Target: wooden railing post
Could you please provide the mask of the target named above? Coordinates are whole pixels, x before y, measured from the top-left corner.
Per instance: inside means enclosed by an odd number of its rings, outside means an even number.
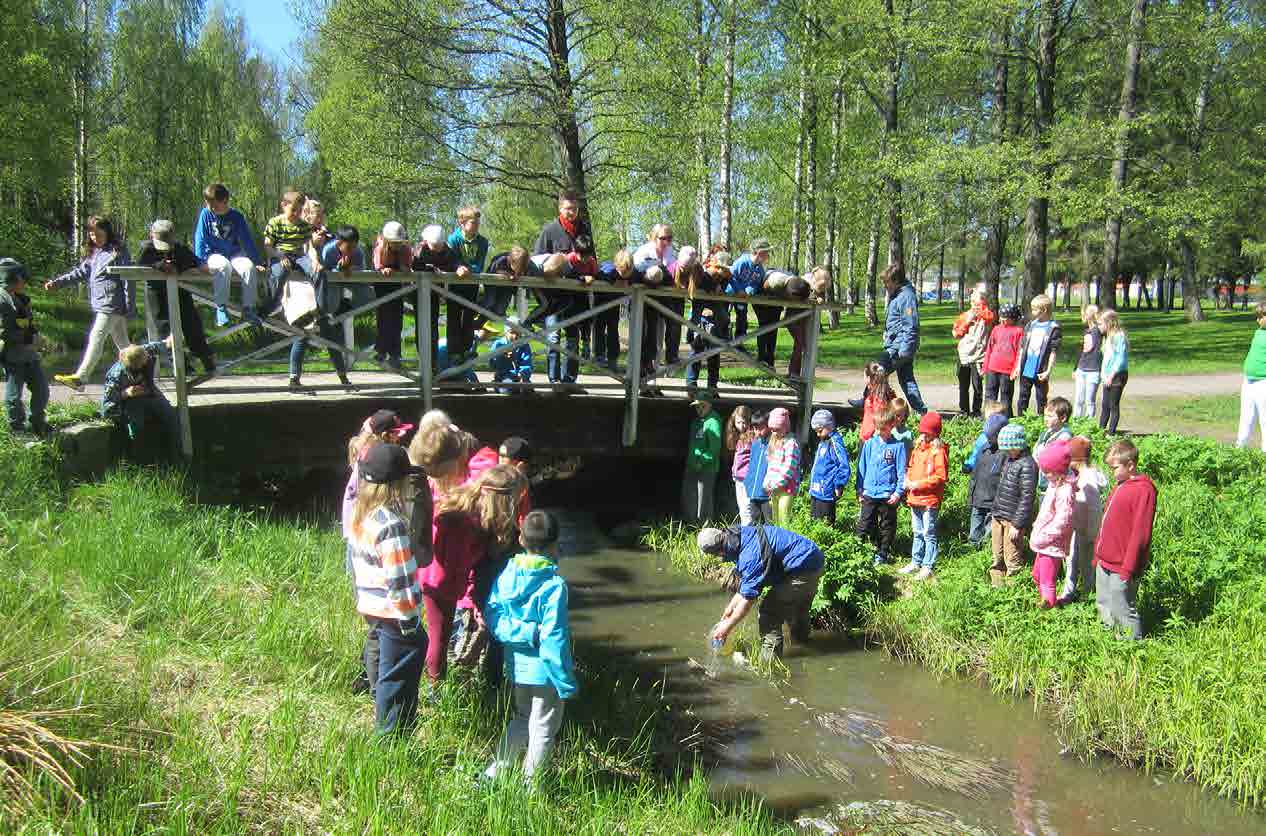
[[[424,412],[431,411],[433,400],[433,383],[431,315],[432,296],[431,291],[431,274],[423,272],[417,280],[416,321],[415,329],[419,367],[419,386]]]
[[[176,407],[178,412],[181,437],[181,448],[185,458],[191,458],[193,454],[192,434],[186,381],[185,342],[180,312],[178,279],[174,274],[169,274],[166,279],[168,313],[172,338],[172,348],[173,368],[176,387]]]
[[[821,324],[821,310],[815,306],[811,311],[811,316],[804,321],[805,333],[804,355],[801,364],[802,386],[800,396],[800,430],[799,435],[802,445],[808,441],[811,429],[810,421],[814,400],[814,381],[816,373],[816,364]]]
[[[626,383],[626,405],[622,438],[624,446],[633,446],[637,440],[638,410],[642,357],[642,334],[644,327],[644,289],[640,286],[633,286],[631,290],[629,309],[629,341]]]

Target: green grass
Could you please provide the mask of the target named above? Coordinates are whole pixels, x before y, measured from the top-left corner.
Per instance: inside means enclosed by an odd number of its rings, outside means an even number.
[[[173,474],[122,470],[99,483],[62,490],[49,447],[22,448],[0,434],[0,538],[6,583],[0,587],[0,713],[66,708],[70,715],[48,721],[56,733],[119,748],[88,748],[81,763],[66,765],[84,801],[78,804],[37,769],[31,773],[43,797],[35,808],[0,819],[4,832],[244,832],[595,833],[779,832],[785,828],[754,800],[715,801],[688,753],[677,750],[683,721],[627,672],[606,669],[579,649],[582,696],[570,702],[552,772],[536,794],[511,781],[481,790],[471,779],[489,758],[505,721],[505,704],[485,697],[482,688],[450,679],[437,706],[424,708],[415,735],[393,744],[374,739],[372,705],[349,692],[364,628],[352,609],[339,536],[329,527],[274,519],[232,508],[198,505],[192,486]]]
[[[1266,802],[1266,670],[1257,662],[1266,652],[1266,511],[1266,456],[1193,437],[1168,434],[1138,439],[1142,467],[1160,486],[1151,562],[1139,585],[1138,604],[1149,636],[1139,644],[1120,640],[1100,626],[1091,596],[1058,610],[1040,611],[1034,583],[1023,573],[1009,586],[994,589],[988,581],[989,552],[966,544],[968,478],[959,474],[961,461],[980,427],[979,421],[956,419],[947,423],[945,436],[951,447],[950,480],[939,526],[941,553],[932,582],[907,582],[887,572],[877,582],[866,575],[867,548],[846,531],[832,531],[805,518],[802,500],[791,527],[825,544],[827,563],[815,608],[818,613],[844,612],[877,645],[941,674],[975,679],[1011,696],[1031,696],[1046,711],[1060,740],[1079,757],[1105,753],[1142,768],[1169,771],[1255,807]],[[702,577],[712,563],[692,546],[693,531],[679,528],[655,530],[647,540],[670,554],[675,564]],[[909,549],[909,515],[902,511],[895,551],[898,566]],[[1106,451],[1106,440],[1095,425],[1078,421],[1073,428],[1094,438],[1096,456]],[[857,510],[848,491],[840,508],[841,527],[847,528]],[[1031,442],[1040,430],[1037,418],[1024,419]]]
[[[1238,394],[1206,396],[1172,396],[1135,399],[1129,403],[1131,425],[1163,428],[1167,432],[1179,434],[1194,434],[1225,442],[1234,442],[1238,426],[1240,399]]]

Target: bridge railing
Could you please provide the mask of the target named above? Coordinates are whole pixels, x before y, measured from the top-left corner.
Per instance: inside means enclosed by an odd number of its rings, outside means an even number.
[[[461,380],[467,373],[524,344],[536,343],[571,359],[591,373],[610,378],[610,382],[585,384],[588,389],[624,391],[626,404],[622,437],[625,447],[637,443],[638,402],[646,386],[693,363],[705,364],[710,357],[723,353],[779,382],[782,387],[762,388],[762,393],[792,397],[799,405],[799,437],[808,438],[822,311],[843,310],[841,305],[812,303],[769,296],[740,297],[724,294],[696,293],[692,296],[677,288],[595,281],[586,285],[573,278],[508,278],[499,274],[482,274],[459,278],[455,273],[401,272],[388,277],[372,271],[329,272],[326,280],[341,287],[397,284],[400,288],[330,317],[332,323],[344,327],[342,344],[291,324],[280,316],[262,316],[260,326],[244,321],[208,333],[208,341],[223,341],[241,330],[258,327],[277,338],[217,366],[211,374],[191,376],[185,362],[186,341],[179,313],[179,291],[188,291],[199,304],[214,306],[209,275],[196,272],[170,274],[143,267],[117,267],[111,272],[127,281],[159,281],[165,283],[173,352],[173,370],[184,454],[191,456],[193,451],[188,399],[191,391],[209,395],[288,391],[286,386],[224,386],[228,373],[288,350],[295,339],[345,354],[348,367],[373,358],[373,349],[359,349],[354,342],[354,319],[398,298],[413,298],[416,318],[415,337],[418,360],[416,371],[374,360],[385,374],[382,382],[356,383],[356,390],[416,388],[424,409],[431,409],[435,391],[469,391],[484,385]],[[666,301],[690,299],[692,303],[751,304],[783,309],[778,319],[738,336],[724,338],[698,331],[708,348],[655,366],[643,375],[643,338],[649,310],[688,329],[695,327],[687,317],[667,306]],[[437,372],[430,361],[436,336],[432,331],[432,306],[438,299],[458,305],[506,328],[521,332],[509,344],[482,353]],[[629,346],[624,374],[586,359],[562,341],[551,342],[550,336],[627,304]],[[743,344],[797,323],[806,323],[800,379],[782,374],[744,349]],[[593,306],[551,323],[525,323],[528,291],[535,289],[594,295]],[[515,288],[520,322],[511,326],[506,317],[454,292],[455,285]],[[496,385],[514,389],[553,388],[551,383],[505,383]],[[243,310],[232,302],[225,307],[240,319]],[[306,387],[314,390],[344,387]]]

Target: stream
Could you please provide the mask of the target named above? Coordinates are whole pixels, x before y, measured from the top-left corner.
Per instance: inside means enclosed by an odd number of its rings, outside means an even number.
[[[963,832],[966,826],[985,833],[1082,834],[1154,833],[1257,834],[1266,832],[1261,816],[1187,783],[1125,767],[1105,758],[1088,763],[1063,756],[1050,725],[1029,700],[1007,701],[976,683],[937,678],[918,667],[817,634],[806,647],[788,646],[789,684],[776,685],[736,667],[728,656],[712,661],[707,637],[729,596],[677,573],[665,558],[612,547],[590,516],[560,511],[564,532],[562,570],[571,588],[572,629],[579,656],[611,658],[661,683],[666,698],[695,712],[705,728],[723,736],[721,762],[708,773],[717,793],[753,792],[787,818],[827,816],[835,805],[882,800],[908,802],[947,813],[955,824],[940,832]],[[966,757],[996,769],[1002,777],[990,790],[969,795],[943,787],[941,768],[891,765],[873,742],[881,734],[886,745]],[[825,727],[822,717],[848,718],[855,734]]]

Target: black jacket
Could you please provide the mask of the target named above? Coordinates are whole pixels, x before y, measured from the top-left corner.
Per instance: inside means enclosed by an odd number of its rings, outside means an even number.
[[[976,509],[993,510],[1003,467],[1007,455],[992,445],[981,451],[977,458],[970,482],[969,493],[969,506]]]
[[[996,494],[993,507],[993,518],[1006,521],[1021,529],[1026,529],[1032,524],[1034,515],[1035,493],[1037,481],[1037,464],[1027,450],[1017,459],[1007,459],[1002,465]],[[1007,453],[1000,453],[1004,458]]]
[[[0,361],[4,361],[4,354],[11,351],[14,358],[25,355],[20,354],[22,348],[34,346],[36,330],[29,296],[21,293],[13,293],[0,288]],[[16,358],[12,362],[19,362]]]
[[[157,268],[160,263],[169,260],[174,264],[176,273],[182,273],[197,268],[199,264],[191,249],[181,242],[173,242],[169,251],[163,252],[158,251],[154,246],[152,240],[146,240],[142,245],[136,262],[138,266]]]
[[[576,241],[563,227],[560,221],[556,219],[543,227],[538,237],[534,251],[535,255],[562,253],[568,253],[577,250]],[[576,224],[577,236],[586,235],[592,239],[592,235],[589,225],[578,219]]]

